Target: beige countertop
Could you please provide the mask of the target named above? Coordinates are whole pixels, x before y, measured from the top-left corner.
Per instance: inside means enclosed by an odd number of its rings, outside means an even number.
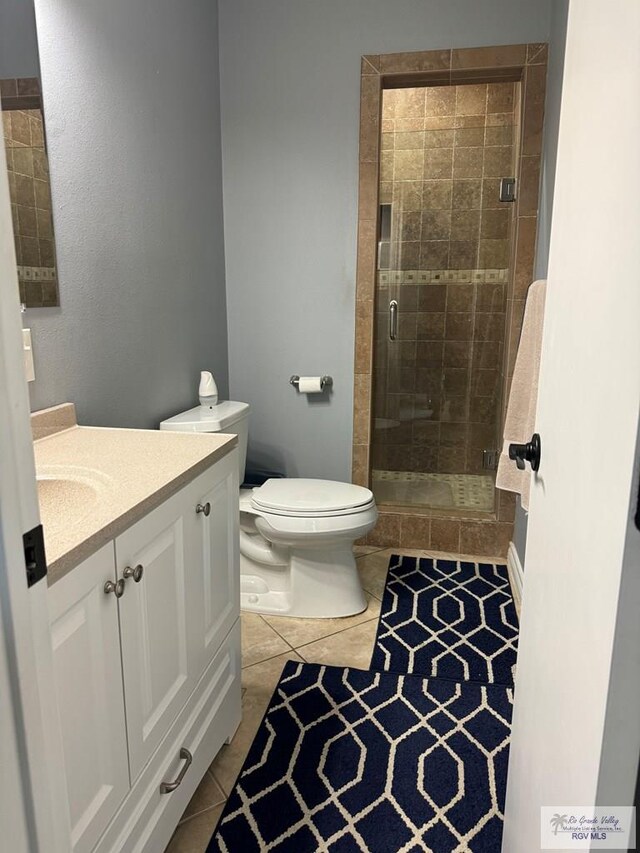
[[[237,443],[237,436],[224,434],[189,434],[155,430],[120,429],[76,426],[74,411],[70,415],[66,406],[51,410],[57,418],[57,431],[47,435],[45,412],[32,416],[33,435],[45,435],[33,441],[48,569],[48,585],[52,584],[105,544],[113,539],[229,452]]]

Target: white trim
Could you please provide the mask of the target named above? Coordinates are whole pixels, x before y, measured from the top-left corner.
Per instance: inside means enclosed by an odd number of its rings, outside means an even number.
[[[510,580],[515,604],[518,614],[520,613],[524,580],[524,570],[514,543],[511,541],[508,548],[507,559],[508,574]]]

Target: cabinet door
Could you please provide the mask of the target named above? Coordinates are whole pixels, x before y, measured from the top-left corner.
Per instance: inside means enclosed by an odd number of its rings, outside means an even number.
[[[129,790],[129,780],[117,602],[114,593],[104,593],[105,581],[115,581],[114,548],[111,542],[53,585],[48,592],[55,684],[62,735],[73,852],[81,853],[92,849]]]
[[[189,487],[190,504],[186,512],[190,569],[189,582],[190,617],[193,627],[194,663],[198,677],[207,667],[239,616],[240,601],[239,548],[239,495],[237,450],[233,450]]]
[[[184,494],[179,492],[116,539],[116,558],[119,579],[124,577],[127,567],[143,566],[142,576],[137,582],[131,577],[125,580],[125,591],[119,601],[122,654],[131,780],[135,780],[188,698],[195,684],[194,675],[189,665],[189,616],[187,609],[187,566],[185,556]]]

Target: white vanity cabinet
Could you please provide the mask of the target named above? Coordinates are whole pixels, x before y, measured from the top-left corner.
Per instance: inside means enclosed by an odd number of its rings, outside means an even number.
[[[104,593],[105,581],[115,581],[113,545],[109,544],[87,559],[82,565],[51,587],[48,593],[54,669],[64,755],[72,849],[79,852],[92,850],[128,792],[130,787],[121,664],[117,601]]]
[[[240,722],[240,673],[237,450],[232,451],[52,586],[49,593],[56,682],[63,740],[73,853],[161,852],[209,763]]]

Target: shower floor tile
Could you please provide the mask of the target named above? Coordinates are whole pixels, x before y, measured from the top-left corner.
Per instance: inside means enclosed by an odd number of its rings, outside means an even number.
[[[427,507],[432,508],[452,508],[491,512],[494,508],[494,481],[492,475],[449,474],[387,471],[373,470],[372,475],[374,497],[378,503]]]

